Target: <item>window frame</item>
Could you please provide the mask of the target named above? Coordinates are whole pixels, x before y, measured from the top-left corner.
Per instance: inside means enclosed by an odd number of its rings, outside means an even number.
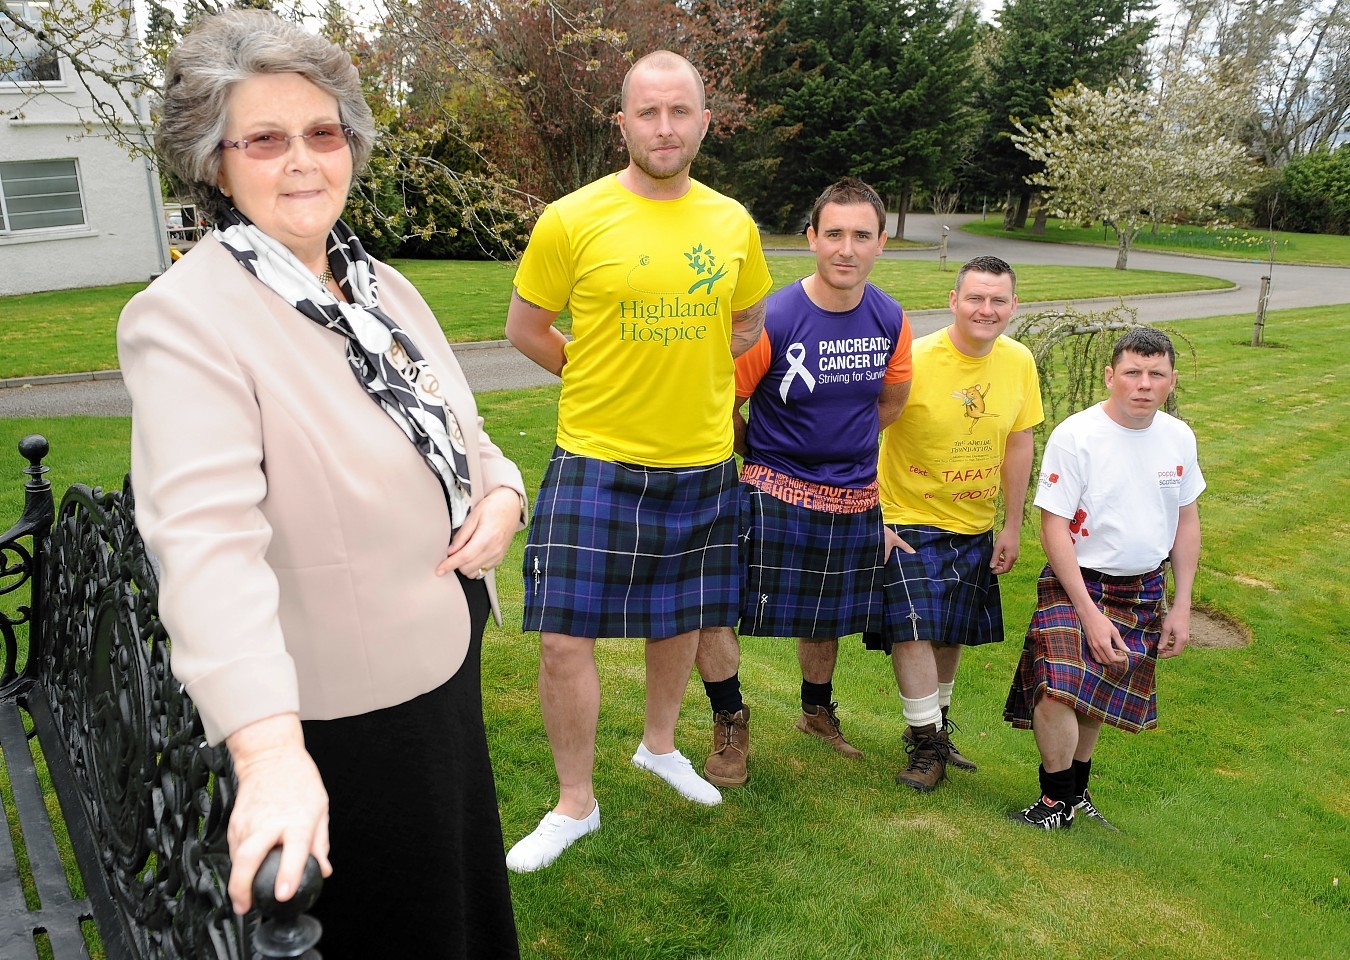
[[[90,230],[88,205],[79,160],[74,157],[58,157],[0,161],[0,238],[19,238],[38,237],[44,234],[86,232]],[[19,164],[69,164],[69,175],[73,175],[75,186],[75,195],[79,202],[79,222],[14,228],[13,215],[10,210],[11,198],[5,188],[5,169]],[[58,176],[67,176],[63,170]]]
[[[36,48],[38,58],[45,49],[51,52],[57,77],[26,79],[0,72],[0,91],[5,84],[25,89],[45,86],[62,87],[67,85],[65,60],[55,48],[45,47],[41,39],[34,37],[30,41]],[[50,0],[1,0],[8,11],[32,26],[41,28],[43,12],[50,9]],[[26,52],[15,45],[15,53],[21,57],[16,63],[15,74],[35,62],[37,58],[30,59],[24,56]]]

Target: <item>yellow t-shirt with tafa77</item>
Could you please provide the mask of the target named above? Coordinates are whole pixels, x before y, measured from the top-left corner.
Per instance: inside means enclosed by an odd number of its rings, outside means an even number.
[[[734,401],[734,368],[730,352],[731,312],[749,308],[773,287],[756,226],[742,205],[695,181],[680,200],[656,201],[635,196],[611,174],[549,205],[536,224],[515,276],[515,287],[523,299],[549,310],[570,309],[573,339],[567,346],[558,413],[557,445],[573,453],[604,460],[660,467],[697,466],[721,462],[732,456],[732,408]]]
[[[916,340],[912,349],[913,380],[910,395],[901,416],[883,432],[879,458],[878,481],[884,520],[888,523],[927,525],[962,534],[981,534],[993,528],[1008,435],[1032,427],[1043,421],[1043,409],[1034,357],[1023,344],[1001,335],[988,355],[981,358],[968,357],[956,349],[945,329]]]

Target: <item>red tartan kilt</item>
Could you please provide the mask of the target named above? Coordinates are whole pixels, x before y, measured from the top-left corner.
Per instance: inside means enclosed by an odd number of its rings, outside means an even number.
[[[1128,649],[1128,663],[1103,665],[1093,658],[1072,603],[1047,563],[1038,580],[1038,600],[1004,709],[1004,718],[1015,727],[1031,729],[1034,706],[1044,694],[1072,707],[1076,711],[1131,733],[1156,727],[1156,668],[1165,580],[1161,569],[1136,576],[1085,578],[1086,586],[1095,603],[1117,627]]]

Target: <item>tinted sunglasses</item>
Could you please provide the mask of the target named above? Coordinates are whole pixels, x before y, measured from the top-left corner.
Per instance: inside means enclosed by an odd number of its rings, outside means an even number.
[[[239,149],[253,159],[271,159],[280,157],[287,153],[293,139],[303,139],[312,151],[323,153],[335,151],[345,146],[354,135],[352,128],[339,123],[317,124],[298,134],[288,135],[281,131],[262,131],[240,140],[221,140],[218,146],[222,149]]]

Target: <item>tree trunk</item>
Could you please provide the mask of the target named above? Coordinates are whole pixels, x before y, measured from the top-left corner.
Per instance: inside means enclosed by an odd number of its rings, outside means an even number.
[[[1031,234],[1041,235],[1045,235],[1049,212],[1047,203],[1044,198],[1041,198],[1031,230]]]
[[[1005,197],[1003,228],[1006,232],[1015,229],[1016,213],[1017,208],[1013,198],[1013,194],[1010,190]]]
[[[907,213],[912,199],[913,185],[907,182],[902,185],[897,204],[897,220],[895,234],[895,239],[904,240]]]
[[[1020,229],[1024,228],[1029,214],[1030,203],[1032,191],[1028,189],[1022,192],[1019,198],[1015,224],[1015,228]]]
[[[1133,231],[1117,228],[1118,238],[1118,254],[1115,268],[1122,271],[1127,269],[1127,262],[1131,241],[1133,238]]]

